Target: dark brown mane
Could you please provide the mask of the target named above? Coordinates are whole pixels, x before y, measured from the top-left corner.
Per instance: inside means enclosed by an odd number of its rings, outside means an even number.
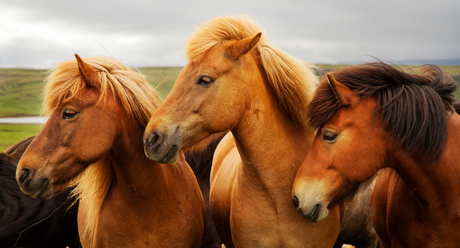
[[[408,74],[396,66],[380,62],[370,63],[345,68],[332,73],[333,77],[339,82],[350,88],[357,96],[364,98],[374,95],[377,101],[376,114],[380,115],[383,127],[400,143],[401,148],[413,155],[418,155],[427,161],[436,161],[440,158],[447,136],[447,122],[446,111],[453,112],[455,99],[453,92],[457,89],[456,82],[440,68],[434,65],[427,65],[420,68],[424,70],[422,74]],[[329,118],[341,107],[325,78],[320,83],[313,100],[309,106],[308,113],[310,126],[316,130],[320,129]]]

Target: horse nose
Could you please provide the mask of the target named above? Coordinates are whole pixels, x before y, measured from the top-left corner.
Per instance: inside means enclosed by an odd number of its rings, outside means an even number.
[[[144,139],[144,145],[145,149],[152,150],[154,150],[158,148],[161,142],[162,138],[162,136],[158,131],[154,130]]]
[[[34,169],[33,169],[29,167],[25,167],[19,172],[17,180],[18,182],[21,186],[25,186],[29,184],[31,179],[32,179],[34,173]]]
[[[157,130],[155,130],[144,136],[144,151],[147,157],[151,159],[155,160],[156,156],[156,154],[160,148],[161,146],[163,135]]]
[[[299,198],[298,200],[297,196],[294,195],[293,199],[293,203],[295,208],[298,209],[299,205]]]

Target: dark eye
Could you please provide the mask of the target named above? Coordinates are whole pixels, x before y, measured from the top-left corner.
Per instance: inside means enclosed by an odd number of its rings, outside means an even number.
[[[330,142],[334,141],[337,137],[338,135],[330,131],[324,131],[323,134],[323,140],[326,141]]]
[[[69,120],[75,118],[75,116],[79,113],[72,109],[64,109],[62,113],[62,118],[65,120]]]
[[[203,76],[198,80],[198,84],[201,85],[207,86],[211,84],[211,83],[215,81],[210,78],[212,77],[207,76]]]

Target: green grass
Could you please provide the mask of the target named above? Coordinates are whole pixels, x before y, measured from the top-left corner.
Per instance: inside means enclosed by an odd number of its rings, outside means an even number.
[[[155,87],[159,93],[160,97],[164,100],[164,98],[168,95],[174,84],[174,83],[183,67],[147,67],[145,68],[138,68],[142,74],[146,76],[149,83]]]
[[[41,98],[41,94],[44,84],[43,82],[47,75],[45,70],[21,69],[0,69],[0,117],[35,116],[40,114]]]
[[[11,146],[24,139],[39,133],[43,126],[41,125],[30,125],[0,124],[0,152],[7,150]]]

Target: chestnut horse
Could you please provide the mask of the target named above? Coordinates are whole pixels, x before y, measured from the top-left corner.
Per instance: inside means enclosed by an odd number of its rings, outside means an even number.
[[[65,188],[71,180],[76,186],[75,192],[79,196],[78,225],[82,247],[200,247],[203,235],[205,210],[202,196],[196,180],[182,153],[179,153],[177,162],[173,164],[161,164],[147,158],[143,151],[142,137],[148,120],[161,101],[156,92],[147,82],[144,76],[132,70],[114,59],[102,57],[87,57],[84,61],[76,54],[77,60],[65,61],[56,67],[48,79],[44,101],[45,112],[51,113],[48,121],[23,155],[18,165],[16,178],[22,190],[36,198],[45,199],[51,198],[56,192]]]
[[[379,236],[385,245],[393,247],[460,247],[460,152],[458,148],[460,137],[460,117],[454,110],[454,92],[457,87],[453,79],[446,75],[438,66],[425,66],[422,73],[407,73],[393,65],[377,62],[343,69],[329,74],[320,84],[309,109],[310,124],[317,132],[312,146],[297,174],[292,193],[298,204],[298,212],[314,221],[326,221],[334,206],[353,194],[359,185],[375,175],[382,168],[391,167],[379,172],[371,202],[372,221]]]
[[[186,56],[190,60],[179,76],[171,92],[151,118],[144,135],[144,146],[146,154],[151,159],[165,163],[177,161],[179,150],[192,146],[215,133],[231,131],[220,143],[215,152],[211,177],[210,203],[213,219],[219,234],[226,247],[333,247],[338,235],[340,226],[340,212],[338,207],[332,210],[330,219],[318,225],[301,217],[293,207],[290,194],[294,177],[310,146],[314,135],[306,126],[306,109],[317,81],[310,66],[270,45],[260,26],[253,20],[241,16],[217,17],[197,29],[187,43]]]

